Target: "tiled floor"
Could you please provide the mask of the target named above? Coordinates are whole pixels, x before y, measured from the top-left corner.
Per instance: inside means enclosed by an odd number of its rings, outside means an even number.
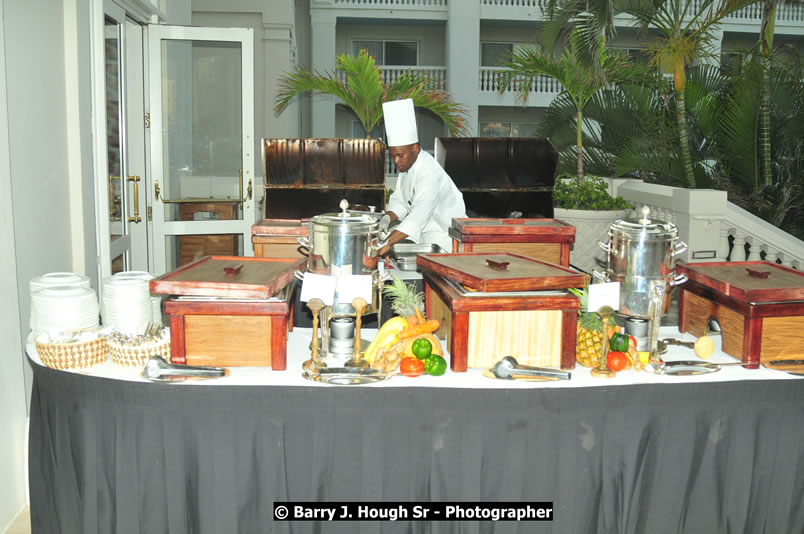
[[[4,534],[30,534],[31,532],[30,510],[27,506],[17,517],[14,521],[8,528]]]

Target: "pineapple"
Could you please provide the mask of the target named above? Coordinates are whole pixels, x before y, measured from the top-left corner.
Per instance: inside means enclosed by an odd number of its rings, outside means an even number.
[[[407,284],[397,276],[393,275],[391,284],[385,286],[382,293],[392,299],[391,307],[395,314],[405,318],[412,316],[417,316],[417,310],[422,310],[424,299],[424,292],[417,292],[414,284]]]
[[[576,341],[576,361],[580,364],[586,367],[594,367],[600,364],[600,356],[604,337],[602,329],[602,320],[598,314],[587,310],[588,298],[588,290],[585,288],[582,290],[571,289],[570,291],[580,297],[581,310],[579,314]]]

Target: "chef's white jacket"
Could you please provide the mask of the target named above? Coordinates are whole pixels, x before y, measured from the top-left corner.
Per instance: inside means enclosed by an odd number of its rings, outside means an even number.
[[[452,252],[452,241],[448,234],[452,218],[466,218],[465,207],[462,194],[445,171],[429,153],[421,150],[415,162],[408,171],[399,174],[396,185],[387,205],[387,211],[392,211],[397,215],[401,222],[396,229],[408,235],[411,240],[419,244],[436,243],[448,252]]]

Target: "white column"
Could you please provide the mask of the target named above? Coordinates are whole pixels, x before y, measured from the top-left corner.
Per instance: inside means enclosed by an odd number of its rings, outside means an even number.
[[[450,1],[448,5],[448,15],[446,41],[447,90],[456,102],[463,105],[467,110],[466,121],[470,136],[477,136],[478,120],[478,112],[480,61],[480,2],[476,0],[463,1]]]
[[[761,254],[760,256],[761,247],[759,242],[757,238],[752,236],[748,239],[749,245],[750,243],[748,258],[747,256],[747,261],[761,261]]]
[[[735,262],[739,262],[746,261],[745,244],[745,234],[739,230],[735,229],[733,244],[732,248],[731,253],[730,261]]]
[[[706,189],[691,189],[673,188],[672,193],[672,198],[668,204],[663,203],[660,219],[672,222],[677,226],[680,238],[687,243],[688,251],[678,256],[679,260],[694,262],[711,262],[718,258],[725,260],[728,254],[728,246],[727,233],[723,236],[723,227],[722,218],[725,213],[727,198],[726,192]],[[725,238],[725,249],[722,245]]]
[[[311,19],[311,35],[312,61],[311,70],[316,73],[333,72],[335,68],[336,46],[336,19],[333,13],[322,10],[312,10]],[[312,95],[312,137],[336,137],[335,120],[335,105],[337,100],[332,95]]]
[[[777,250],[773,248],[768,245],[766,245],[766,254],[765,261],[772,263],[776,263],[777,259]]]
[[[719,66],[720,62],[722,48],[723,36],[724,32],[720,29],[717,29],[712,32],[711,49],[711,56],[705,56],[700,61],[701,63]]]
[[[717,253],[717,259],[720,261],[727,261],[729,257],[729,234],[730,230],[728,224],[724,220],[720,220],[720,238],[718,242]]]

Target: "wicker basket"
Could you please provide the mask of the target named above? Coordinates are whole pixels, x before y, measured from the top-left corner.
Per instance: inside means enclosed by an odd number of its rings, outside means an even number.
[[[36,341],[35,345],[39,356],[43,364],[48,367],[58,369],[77,369],[90,367],[105,362],[108,356],[108,346],[106,338],[99,337],[89,341],[73,343],[48,343]]]
[[[114,363],[121,366],[141,370],[152,356],[162,356],[168,361],[170,361],[171,353],[171,345],[169,332],[166,328],[159,340],[153,341],[138,345],[123,345],[109,339],[109,352]]]

